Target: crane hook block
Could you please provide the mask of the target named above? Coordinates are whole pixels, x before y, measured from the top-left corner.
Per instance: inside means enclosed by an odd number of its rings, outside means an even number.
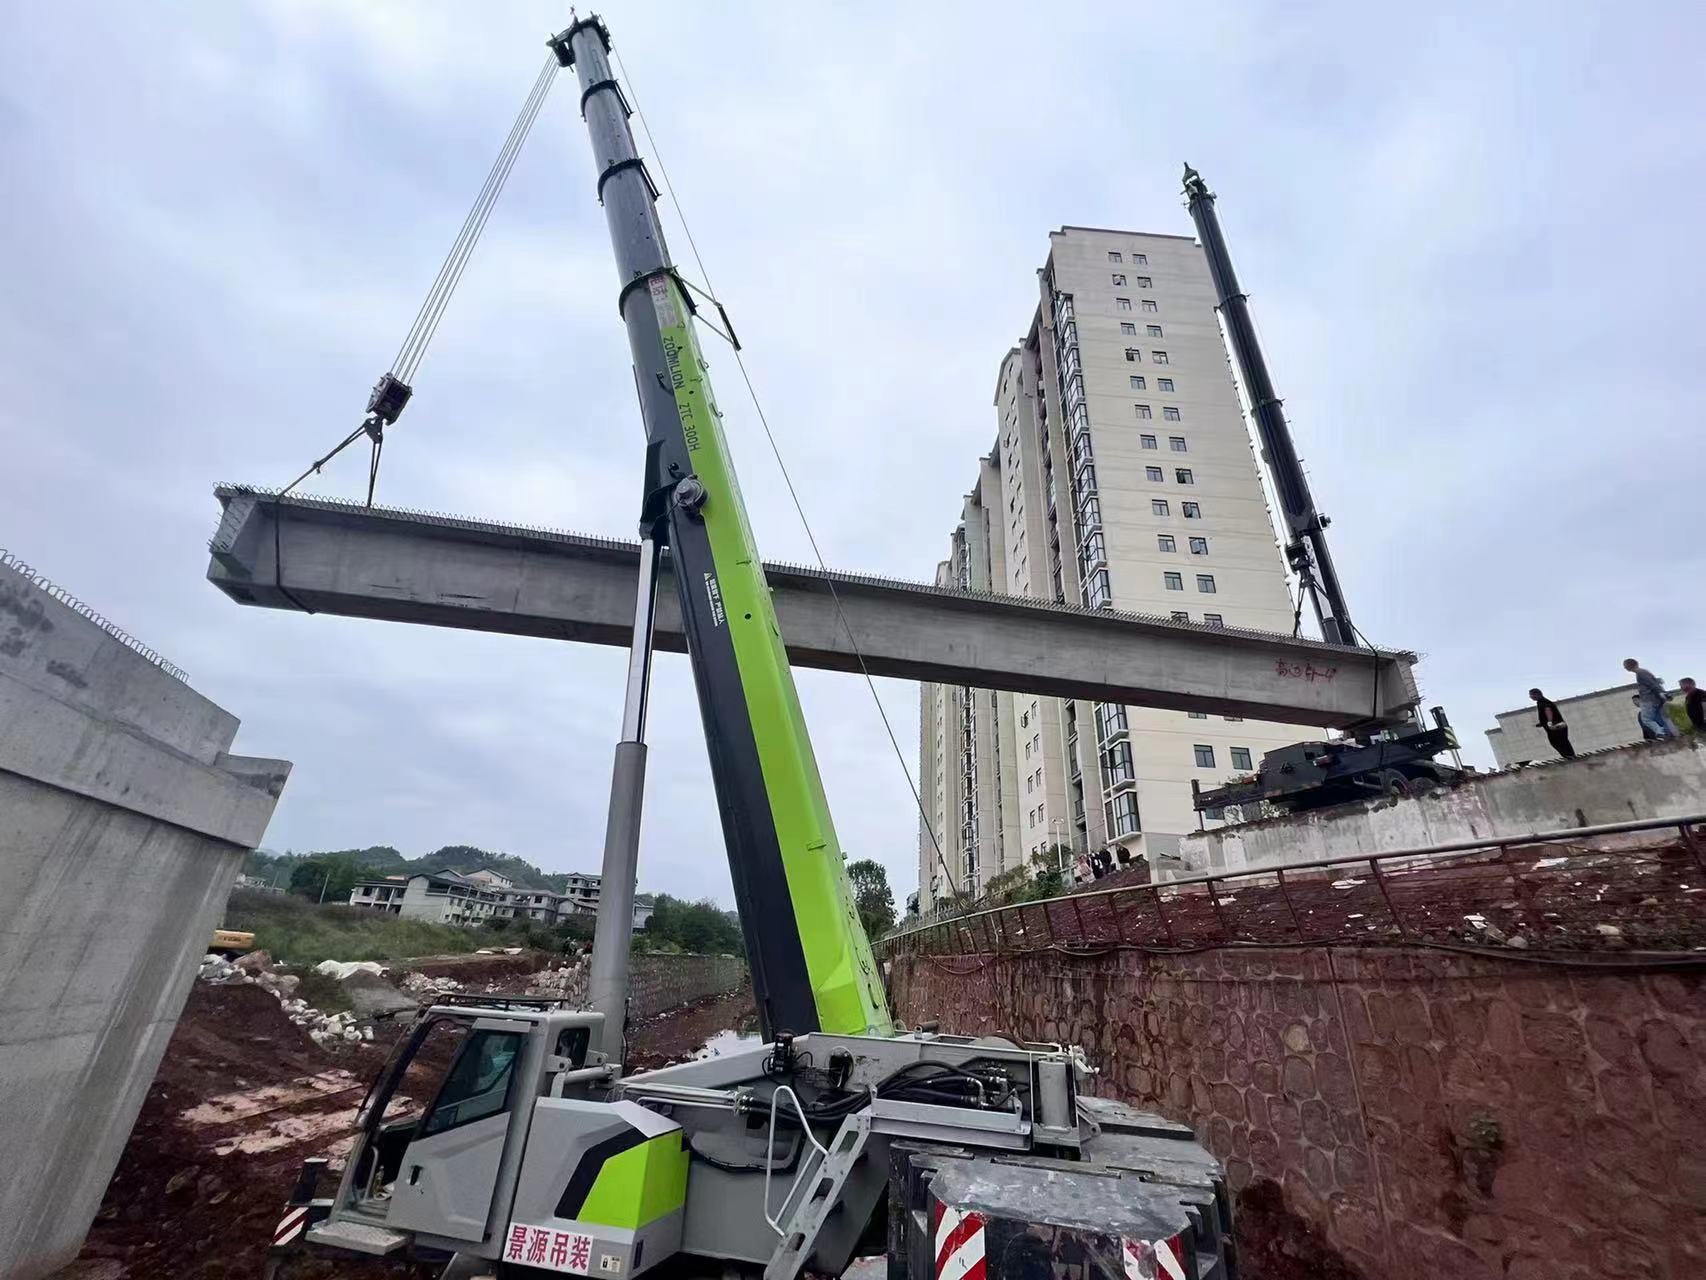
[[[367,412],[386,425],[394,424],[412,395],[412,387],[398,378],[393,373],[387,372],[378,381],[371,392],[367,406]]]

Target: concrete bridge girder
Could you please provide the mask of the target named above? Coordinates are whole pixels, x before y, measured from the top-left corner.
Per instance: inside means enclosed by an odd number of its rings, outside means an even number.
[[[1348,648],[1290,636],[1200,625],[792,566],[766,565],[779,622],[792,661],[801,667],[858,672],[861,656],[872,675],[1339,728],[1404,722],[1418,701],[1411,653]],[[224,514],[212,541],[209,579],[243,604],[612,645],[628,644],[639,559],[635,543],[308,498],[287,498],[234,486],[218,488]],[[662,592],[656,642],[665,651],[686,651],[672,584]]]

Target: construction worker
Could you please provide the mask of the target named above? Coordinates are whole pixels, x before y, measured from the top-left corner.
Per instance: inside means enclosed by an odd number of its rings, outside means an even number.
[[[1528,694],[1536,703],[1538,717],[1537,724],[1545,733],[1553,749],[1564,759],[1573,759],[1576,753],[1570,741],[1567,723],[1556,703],[1545,696],[1539,688],[1531,688]]]
[[[1680,682],[1680,688],[1684,696],[1684,707],[1690,727],[1696,733],[1706,733],[1706,691],[1699,688],[1693,678],[1683,678]]]
[[[1634,675],[1637,687],[1636,699],[1640,707],[1639,718],[1644,728],[1651,730],[1653,739],[1666,739],[1678,737],[1678,732],[1665,710],[1669,697],[1662,681],[1633,658],[1624,660],[1624,668]]]

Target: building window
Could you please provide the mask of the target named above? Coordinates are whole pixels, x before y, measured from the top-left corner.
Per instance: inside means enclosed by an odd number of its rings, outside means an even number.
[[[1130,298],[1121,297],[1117,297],[1116,302],[1117,306],[1120,311],[1128,312],[1132,310],[1132,304]]]
[[[1153,417],[1151,407],[1147,404],[1134,404],[1134,412],[1139,419],[1150,419]]]
[[[1031,776],[1027,776],[1026,783],[1027,781],[1027,788],[1026,786],[1027,793],[1031,793],[1034,789],[1034,781]]]
[[[1136,277],[1137,283],[1137,287],[1147,289],[1152,287],[1152,281],[1150,277],[1144,276]]]
[[[1187,443],[1185,437],[1171,436],[1169,439],[1171,452],[1187,452]],[[1176,410],[1171,411],[1172,416],[1177,417]]]
[[[1192,554],[1203,555],[1208,554],[1208,543],[1206,537],[1191,537],[1189,540],[1189,549]]]
[[[1208,718],[1206,713],[1196,712],[1188,712],[1188,718],[1195,719],[1201,719],[1205,720]]]
[[[1120,329],[1122,336],[1136,336],[1136,327],[1134,323],[1128,322],[1121,322]]]
[[[1120,251],[1108,251],[1108,261],[1111,263],[1120,263],[1124,261]]]
[[[1164,406],[1163,413],[1164,419],[1171,421],[1179,421],[1181,418],[1180,410],[1174,406]],[[1182,440],[1180,446],[1180,451],[1183,451]]]
[[[1197,588],[1200,593],[1207,593],[1211,594],[1216,592],[1215,578],[1211,575],[1199,573],[1196,577]]]
[[[1143,253],[1134,253],[1132,256],[1132,262],[1136,265],[1147,265],[1147,256]]]
[[[1191,469],[1187,468],[1176,468],[1175,473],[1178,484],[1188,485],[1194,483],[1194,478]]]
[[[1020,721],[1021,728],[1028,727],[1029,717],[1029,711],[1021,712]]]
[[[1142,375],[1129,375],[1129,383],[1131,389],[1146,390],[1146,378]]]
[[[1235,770],[1250,771],[1253,767],[1251,753],[1247,747],[1230,747],[1231,765]]]
[[[1114,796],[1109,807],[1111,829],[1116,838],[1137,834],[1141,828],[1138,811],[1136,791],[1126,790]]]
[[[1214,749],[1212,745],[1202,744],[1194,744],[1195,765],[1199,768],[1211,768],[1215,767]]]
[[[1140,436],[1142,448],[1146,450],[1155,450],[1158,448],[1157,439],[1154,435],[1145,433]]]
[[[1130,742],[1126,740],[1119,740],[1112,744],[1103,754],[1102,762],[1106,778],[1105,785],[1110,787],[1134,781]]]
[[[1216,613],[1204,613],[1204,624],[1215,627],[1225,627],[1223,615]]]
[[[1190,622],[1189,613],[1186,611],[1171,611],[1171,620],[1182,622]]]
[[[1124,351],[1127,362],[1140,362],[1141,356],[1139,349],[1128,348]]]
[[[1191,502],[1187,501],[1182,504],[1183,516],[1188,519],[1200,518],[1200,505],[1195,502]]]
[[[1088,606],[1094,609],[1103,607],[1111,602],[1111,590],[1108,573],[1104,567],[1096,570],[1088,580]]]
[[[1183,576],[1177,572],[1164,572],[1164,588],[1171,591],[1183,591]]]
[[[1169,377],[1163,377],[1158,380],[1159,389],[1166,392],[1173,392],[1175,388],[1173,379]]]
[[[1154,313],[1158,312],[1158,306],[1155,299],[1147,298],[1141,299],[1141,309],[1145,312],[1150,313]]]
[[[1158,547],[1159,551],[1167,553],[1172,553],[1176,552],[1176,545],[1174,536],[1167,534],[1160,534],[1158,537]]]
[[[1159,337],[1164,336],[1162,326],[1158,324],[1149,324],[1147,327],[1147,335],[1153,337]]]
[[[1170,515],[1169,504],[1167,500],[1161,499],[1152,499],[1152,515],[1165,517]]]
[[[1168,354],[1165,350],[1155,350],[1151,352],[1152,363],[1164,365],[1169,363]]]
[[[1161,467],[1149,466],[1146,469],[1146,479],[1151,482],[1162,482],[1164,479],[1164,473]]]
[[[1112,285],[1117,286],[1122,286],[1126,285],[1126,276],[1120,273],[1112,273],[1111,278]]]
[[[1032,746],[1029,740],[1027,740],[1024,747],[1024,754],[1026,758],[1030,758],[1032,751]]]
[[[1223,720],[1230,723],[1237,722],[1242,722],[1243,717],[1239,716],[1222,716]]]

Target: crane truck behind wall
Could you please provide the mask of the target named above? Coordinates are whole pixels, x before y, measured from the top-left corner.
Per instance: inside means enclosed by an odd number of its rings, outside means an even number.
[[[1242,380],[1252,423],[1277,501],[1285,557],[1298,582],[1300,612],[1304,597],[1312,603],[1324,640],[1354,646],[1359,640],[1325,537],[1330,520],[1318,510],[1257,337],[1247,297],[1240,286],[1218,218],[1215,197],[1198,172],[1185,165],[1184,192],[1213,281],[1223,328]],[[1435,729],[1420,724],[1404,732],[1374,724],[1340,742],[1301,742],[1267,752],[1255,773],[1207,792],[1192,781],[1195,810],[1218,817],[1227,806],[1238,806],[1247,818],[1263,805],[1295,811],[1379,794],[1404,795],[1416,788],[1455,782],[1465,775],[1461,768],[1433,760],[1439,753],[1456,750],[1457,743],[1442,709],[1434,707]]]

